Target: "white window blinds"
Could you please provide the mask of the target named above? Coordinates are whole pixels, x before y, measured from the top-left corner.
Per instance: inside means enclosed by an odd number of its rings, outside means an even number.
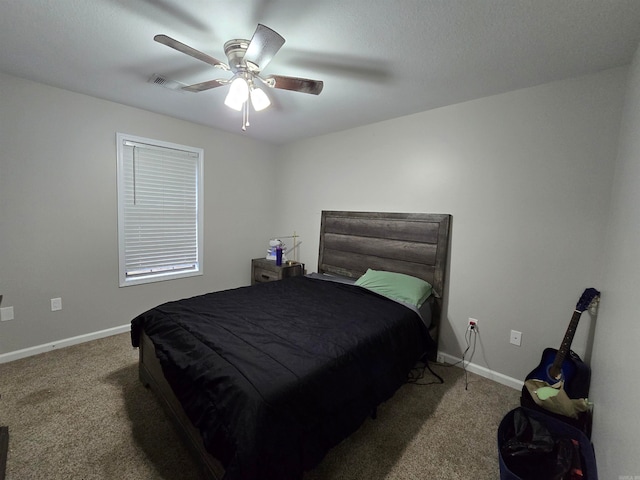
[[[119,168],[119,225],[120,247],[120,286],[192,275],[201,273],[200,243],[202,229],[200,204],[201,192],[202,150],[119,134],[118,140],[120,151]]]

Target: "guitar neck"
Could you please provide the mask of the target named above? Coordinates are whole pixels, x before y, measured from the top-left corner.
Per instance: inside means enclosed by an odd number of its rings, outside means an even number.
[[[571,320],[567,329],[561,345],[557,353],[554,361],[549,371],[549,372],[552,377],[556,377],[560,374],[563,363],[570,349],[582,312],[582,311],[575,310],[572,316]]]

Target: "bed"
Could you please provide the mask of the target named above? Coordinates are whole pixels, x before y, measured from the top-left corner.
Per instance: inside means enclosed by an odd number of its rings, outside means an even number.
[[[139,379],[155,392],[198,460],[205,478],[232,480],[299,479],[322,460],[327,451],[356,430],[368,416],[403,384],[409,371],[420,358],[435,358],[448,259],[450,215],[438,214],[322,211],[318,271],[313,275],[296,277],[169,302],[141,314],[132,321],[132,344],[140,348]],[[420,306],[388,299],[386,293],[359,282],[381,272],[427,281],[434,291]]]

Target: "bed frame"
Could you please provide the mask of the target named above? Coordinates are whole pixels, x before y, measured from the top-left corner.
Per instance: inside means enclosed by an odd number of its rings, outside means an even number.
[[[422,278],[432,284],[437,295],[430,331],[432,338],[437,342],[438,329],[445,286],[449,245],[450,215],[440,214],[322,211],[318,272],[358,278],[369,268],[399,272]],[[143,331],[140,338],[139,359],[139,376],[142,383],[154,391],[189,448],[195,456],[205,479],[220,480],[225,470],[218,460],[206,451],[199,432],[191,423],[164,376],[152,342]]]

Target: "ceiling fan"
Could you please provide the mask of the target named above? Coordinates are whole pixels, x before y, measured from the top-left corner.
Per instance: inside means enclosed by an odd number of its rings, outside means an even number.
[[[208,64],[226,71],[231,71],[234,75],[229,79],[217,79],[183,87],[182,89],[191,92],[199,92],[226,85],[230,85],[229,91],[225,99],[225,105],[235,110],[243,112],[242,130],[246,130],[249,125],[249,102],[253,107],[255,111],[260,111],[268,107],[272,103],[262,87],[281,89],[316,95],[320,94],[323,88],[323,82],[304,78],[278,75],[261,76],[261,72],[273,58],[285,42],[284,38],[276,32],[268,27],[258,24],[251,40],[235,39],[227,41],[224,45],[224,51],[228,60],[227,64],[176,40],[166,35],[161,34],[154,37],[155,41],[191,56]]]

